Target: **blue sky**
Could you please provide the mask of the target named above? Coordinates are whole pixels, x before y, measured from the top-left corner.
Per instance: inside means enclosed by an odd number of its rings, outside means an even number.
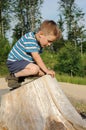
[[[57,21],[58,15],[58,9],[57,11],[58,7],[58,1],[60,0],[50,0],[52,1],[48,0],[44,0],[44,2],[42,6],[41,11],[43,19],[51,19]],[[75,4],[76,3],[79,8],[80,6],[80,8],[83,12],[84,14],[85,12],[85,21],[86,19],[86,0],[75,0]]]

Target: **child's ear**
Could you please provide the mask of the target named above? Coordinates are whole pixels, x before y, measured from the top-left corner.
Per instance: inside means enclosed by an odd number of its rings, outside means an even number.
[[[45,34],[41,31],[39,31],[39,37],[43,36]]]

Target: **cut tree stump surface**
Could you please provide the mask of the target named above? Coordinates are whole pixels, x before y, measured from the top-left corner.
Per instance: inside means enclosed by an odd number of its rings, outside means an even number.
[[[82,101],[85,105],[86,103],[86,85],[82,85],[74,84],[69,83],[59,82],[59,85],[66,95],[66,96],[71,97],[77,101]],[[7,85],[7,83],[5,79],[6,78],[0,78],[0,95],[5,94],[3,93],[8,92],[8,88],[9,89]]]
[[[0,113],[0,130],[86,130],[86,120],[82,119],[63,92],[60,87],[59,84],[56,79],[48,75],[46,75],[42,77],[35,80],[31,82],[26,84],[19,88],[9,92],[9,90],[6,94],[4,93],[1,98]]]

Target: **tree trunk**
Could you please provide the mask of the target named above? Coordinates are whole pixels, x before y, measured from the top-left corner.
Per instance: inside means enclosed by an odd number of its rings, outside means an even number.
[[[75,109],[64,94],[58,84],[57,80],[48,75],[46,75],[42,77],[32,81],[33,82],[28,82],[24,84],[23,85],[23,86],[19,88],[9,92],[6,94],[2,96],[0,110],[0,130],[86,130],[86,121],[82,119]]]

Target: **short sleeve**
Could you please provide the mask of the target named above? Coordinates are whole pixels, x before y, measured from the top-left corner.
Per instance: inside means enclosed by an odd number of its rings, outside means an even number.
[[[28,34],[26,34],[23,38],[24,45],[25,47],[25,51],[29,53],[32,52],[39,52],[39,46],[36,39],[32,36],[34,35]]]

